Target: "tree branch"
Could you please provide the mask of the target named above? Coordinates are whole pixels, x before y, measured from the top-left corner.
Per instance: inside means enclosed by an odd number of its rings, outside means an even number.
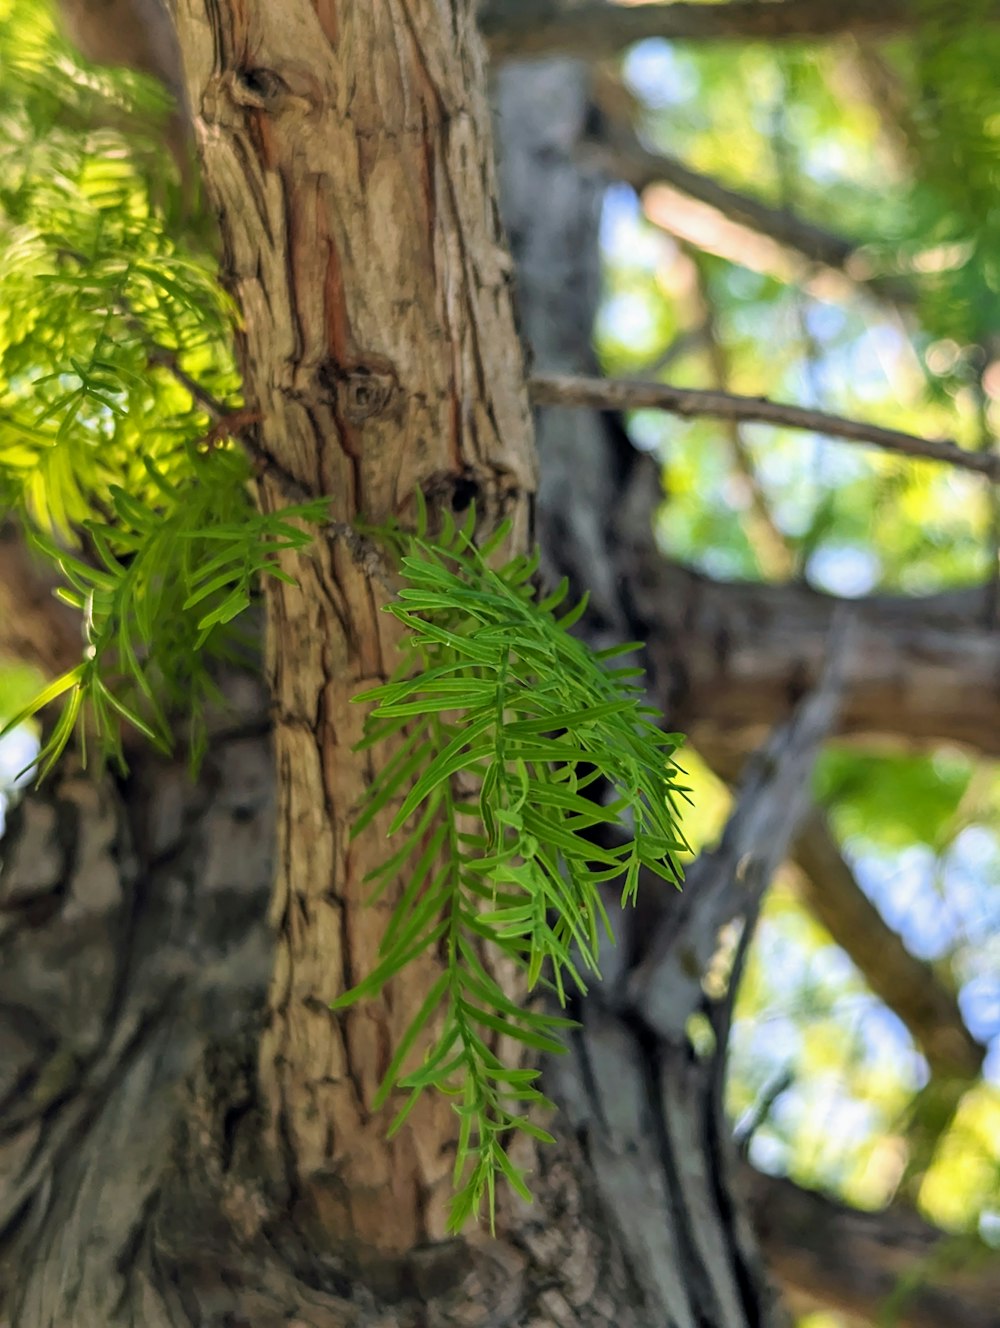
[[[749,1199],[754,1224],[770,1270],[802,1308],[831,1307],[864,1325],[890,1321],[896,1328],[939,1328],[943,1324],[959,1324],[964,1328],[995,1328],[1000,1300],[1000,1257],[976,1239],[948,1237],[899,1204],[881,1212],[858,1212],[780,1178],[765,1176],[746,1167],[740,1179]]]
[[[765,489],[757,473],[739,421],[726,421],[726,432],[732,466],[748,501],[743,517],[745,530],[760,569],[769,580],[787,580],[795,573],[795,555],[788,537],[775,520]],[[702,254],[687,249],[694,277],[690,300],[694,307],[695,321],[705,329],[705,347],[715,389],[727,392],[729,387],[729,365],[727,352],[718,334],[716,311],[711,300]]]
[[[219,423],[234,413],[210,393],[181,366],[177,352],[149,341],[140,322],[135,320],[137,329],[148,345],[148,361],[151,366],[163,368],[188,392],[194,404],[202,409],[215,423]]]
[[[843,664],[852,633],[845,618],[833,625],[828,658],[816,690],[803,701],[793,716],[777,727],[765,746],[753,755],[741,779],[736,801],[717,849],[702,853],[686,873],[686,892],[698,906],[667,910],[651,936],[643,939],[644,953],[628,979],[628,997],[634,1010],[652,1030],[674,1042],[682,1039],[688,1019],[702,1005],[705,979],[723,927],[738,918],[746,936],[754,929],[760,902],[808,809],[810,777],[816,756],[835,725],[842,691]],[[684,953],[688,988],[682,992],[676,961],[677,952]]]
[[[800,829],[793,856],[804,874],[800,886],[803,901],[855,964],[872,992],[903,1021],[927,1061],[931,1078],[910,1104],[906,1129],[909,1157],[899,1190],[915,1199],[917,1190],[966,1092],[979,1077],[986,1050],[968,1031],[955,997],[931,966],[915,958],[864,893],[834,837],[824,813],[814,808]]]
[[[663,383],[540,374],[529,381],[530,396],[535,405],[587,407],[602,410],[660,409],[685,418],[709,416],[716,419],[766,423],[781,427],[800,429],[861,444],[867,444],[896,454],[936,461],[985,475],[992,483],[1000,483],[1000,455],[966,450],[951,440],[930,440],[887,428],[819,411],[758,398],[713,391],[681,388]]]
[[[802,827],[795,848],[795,859],[805,875],[800,888],[803,900],[834,940],[850,956],[871,989],[902,1020],[926,1058],[933,1075],[951,1080],[960,1079],[967,1085],[979,1076],[986,1049],[968,1032],[954,995],[939,981],[932,967],[913,956],[862,890],[833,835],[824,812],[814,808]]]
[[[601,156],[610,172],[640,192],[651,186],[666,185],[722,214],[730,220],[778,243],[809,261],[845,275],[851,282],[864,286],[877,296],[900,305],[913,304],[915,297],[914,289],[903,279],[875,275],[861,245],[839,235],[786,209],[773,207],[754,197],[728,187],[713,178],[695,170],[673,156],[648,150],[636,141],[601,148]]]
[[[571,7],[553,0],[485,0],[480,9],[480,25],[494,60],[559,54],[578,56],[594,60],[614,57],[630,44],[650,38],[677,40],[814,40],[849,34],[871,37],[887,36],[913,25],[918,15],[908,0],[843,0],[837,5],[825,0],[741,0],[726,4],[676,3],[645,3],[625,7],[594,0]]]
[[[864,892],[837,843],[824,812],[815,807],[803,818],[792,854],[800,870],[799,889],[802,900],[831,937],[851,959],[869,987],[903,1022],[927,1061],[932,1081],[926,1093],[929,1107],[938,1108],[946,1101],[954,1105],[979,1076],[986,1050],[968,1031],[953,992],[944,985],[930,965],[914,957]],[[915,1111],[915,1125],[923,1155],[932,1149],[939,1132],[927,1127],[946,1123],[951,1113]],[[725,764],[734,753],[722,751],[723,764],[712,763],[717,774],[729,783],[736,783],[740,775],[739,763]]]
[[[645,636],[652,693],[672,724],[688,733],[694,745],[715,768],[734,768],[821,674],[833,615],[846,602],[798,584],[776,585],[718,581],[664,558],[637,512],[640,499],[657,493],[655,465],[638,467],[631,497],[623,502],[614,529],[621,550],[615,564],[620,583],[629,585],[630,626]],[[996,685],[1000,635],[994,623],[986,620],[987,590],[983,588],[924,596],[877,595],[847,602],[858,626],[846,663],[845,692],[837,729],[841,735],[917,743],[955,742],[985,756],[1000,757],[1000,688]]]

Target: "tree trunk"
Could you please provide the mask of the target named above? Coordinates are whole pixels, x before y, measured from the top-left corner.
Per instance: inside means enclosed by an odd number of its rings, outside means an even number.
[[[472,14],[463,2],[340,7],[294,0],[277,5],[213,5],[187,0],[177,5],[178,29],[209,195],[220,217],[229,283],[246,320],[240,349],[247,403],[260,419],[253,441],[261,506],[272,511],[297,497],[330,495],[333,532],[354,521],[412,520],[415,491],[462,511],[474,496],[487,527],[509,515],[520,548],[529,540],[534,469],[523,369],[510,295],[510,262],[499,234],[482,50]],[[383,998],[335,1016],[329,1003],[373,967],[393,894],[369,909],[364,878],[382,860],[391,807],[352,843],[349,828],[381,752],[356,754],[364,713],[350,702],[361,690],[387,680],[395,664],[393,620],[378,611],[387,597],[376,571],[351,540],[333,533],[307,558],[288,561],[297,584],[268,586],[268,672],[274,713],[278,790],[278,873],[271,909],[278,945],[258,1072],[267,1108],[266,1167],[317,1244],[391,1256],[444,1236],[456,1119],[449,1103],[426,1095],[392,1143],[385,1140],[392,1112],[371,1113],[370,1104],[400,1038],[436,975],[437,958],[413,962]]]

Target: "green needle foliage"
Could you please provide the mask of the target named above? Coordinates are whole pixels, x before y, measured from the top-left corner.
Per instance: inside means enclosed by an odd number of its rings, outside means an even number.
[[[560,613],[568,586],[541,600],[531,584],[538,561],[520,556],[494,571],[487,561],[509,532],[502,526],[481,550],[472,543],[472,520],[431,540],[423,516],[416,535],[392,532],[405,585],[387,608],[405,627],[402,663],[395,679],[355,699],[371,706],[361,749],[395,740],[395,750],[374,779],[352,831],[357,836],[387,807],[395,810],[389,833],[400,842],[371,876],[376,897],[395,882],[405,882],[382,942],[380,963],[335,1009],[375,995],[419,954],[439,954],[443,968],[397,1049],[378,1093],[379,1106],[398,1088],[407,1096],[391,1128],[396,1131],[428,1088],[453,1096],[460,1123],[451,1224],[457,1230],[487,1202],[492,1224],[498,1175],[527,1199],[526,1182],[506,1151],[512,1130],[548,1139],[528,1113],[550,1105],[536,1086],[539,1070],[507,1067],[493,1049],[501,1035],[536,1053],[559,1053],[569,1021],[542,1008],[524,1008],[511,1000],[492,972],[490,956],[514,962],[530,991],[541,985],[565,1005],[568,985],[584,993],[587,975],[597,975],[601,933],[612,936],[599,887],[621,879],[623,904],[634,900],[643,866],[674,885],[682,878],[676,854],[686,847],[678,824],[675,752],[681,738],[661,731],[635,680],[638,669],[607,666],[634,644],[595,654],[569,633],[585,603]],[[423,1057],[408,1069],[417,1043],[424,1043]]]
[[[281,551],[304,549],[313,539],[312,526],[324,518],[330,505],[325,500],[265,515],[250,509],[246,495],[247,463],[239,452],[225,449],[192,461],[197,480],[172,484],[147,460],[147,469],[160,494],[160,502],[142,502],[116,485],[111,487],[109,521],[84,521],[82,529],[92,556],[88,561],[60,547],[51,537],[35,532],[32,539],[67,582],[57,596],[83,614],[84,646],[82,662],[42,690],[10,720],[3,731],[10,731],[62,696],[65,705],[37,757],[40,776],[47,775],[75,732],[79,732],[85,758],[88,731],[95,737],[100,755],[126,767],[121,739],[123,720],[165,752],[173,747],[177,714],[188,716],[188,749],[193,766],[198,764],[206,745],[205,711],[208,703],[223,700],[212,678],[212,662],[239,656],[239,638],[232,624],[248,607],[261,574],[292,580],[276,563]]]

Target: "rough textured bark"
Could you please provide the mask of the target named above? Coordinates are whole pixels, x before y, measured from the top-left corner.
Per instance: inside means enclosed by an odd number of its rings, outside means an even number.
[[[512,517],[515,546],[527,545],[535,480],[522,357],[513,317],[509,261],[496,214],[492,141],[480,39],[465,0],[344,7],[301,0],[246,6],[178,0],[178,28],[208,194],[219,214],[230,286],[245,317],[241,353],[247,404],[261,419],[253,443],[262,506],[280,508],[293,495],[330,496],[333,523],[412,518],[415,490],[461,511],[475,498],[485,524]],[[350,541],[334,537],[311,557],[288,565],[298,585],[269,587],[269,666],[279,784],[278,876],[272,909],[278,947],[259,1071],[269,1110],[268,1155],[316,1239],[394,1254],[444,1234],[455,1118],[448,1103],[426,1099],[391,1144],[384,1139],[391,1113],[372,1114],[368,1105],[432,974],[431,961],[414,963],[385,999],[335,1017],[328,1004],[372,966],[393,896],[369,910],[363,878],[382,859],[388,814],[352,845],[348,833],[374,758],[353,753],[364,715],[350,699],[388,677],[395,665],[392,620],[378,612],[386,590]]]
[[[0,890],[0,1323],[6,1328],[250,1324],[254,1326],[445,1323],[448,1299],[459,1306],[450,1322],[475,1323],[475,1294],[488,1303],[487,1322],[517,1326],[663,1323],[662,1312],[636,1312],[637,1273],[609,1241],[598,1189],[648,1168],[634,1200],[650,1207],[641,1281],[666,1276],[652,1261],[665,1239],[659,1147],[646,1127],[659,1118],[660,1087],[685,1106],[670,1118],[675,1136],[684,1129],[705,1064],[682,1054],[669,1075],[649,1071],[650,1036],[599,1001],[586,1011],[585,1040],[557,1070],[580,1137],[540,1154],[537,1208],[521,1216],[517,1236],[468,1284],[421,1312],[401,1301],[380,1315],[371,1298],[353,1306],[330,1289],[350,1286],[332,1264],[306,1265],[280,1259],[280,1241],[294,1253],[285,1223],[252,1242],[257,1193],[247,1182],[246,1125],[254,1120],[253,1049],[272,961],[271,936],[264,920],[273,867],[274,799],[266,704],[252,685],[230,687],[239,714],[216,737],[201,781],[192,786],[183,767],[140,758],[129,781],[98,783],[68,769],[51,788],[26,800],[9,825]],[[938,1233],[904,1213],[863,1215],[746,1170],[735,1185],[746,1192],[772,1268],[801,1293],[867,1312],[894,1290],[900,1271],[931,1259],[932,1281],[901,1306],[900,1328],[930,1328],[947,1318],[977,1328],[990,1324],[998,1293],[995,1267],[972,1265],[941,1277],[934,1261],[949,1254]],[[415,1262],[411,1287],[431,1301],[450,1265],[444,1249]],[[256,1258],[233,1259],[232,1221],[246,1234]]]
[[[258,685],[233,681],[228,731],[218,731],[199,784],[192,784],[183,762],[168,764],[141,757],[128,781],[99,780],[70,769],[9,815],[0,888],[0,1316],[4,1328],[205,1322],[167,1311],[152,1287],[171,1283],[169,1243],[153,1250],[153,1232],[178,1128],[190,1101],[185,1083],[201,1066],[207,1045],[225,1046],[233,1063],[259,1010],[271,954],[261,910],[273,871],[273,784],[264,700]],[[226,1141],[221,1128],[203,1140],[201,1168],[182,1179],[189,1205],[172,1241],[198,1231],[197,1179],[224,1171]],[[240,1080],[234,1075],[229,1089],[239,1110]]]

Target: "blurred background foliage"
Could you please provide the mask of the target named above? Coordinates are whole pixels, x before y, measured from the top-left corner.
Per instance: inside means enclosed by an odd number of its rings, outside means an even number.
[[[604,295],[594,339],[605,372],[776,397],[978,447],[995,447],[1000,408],[1000,25],[981,21],[988,0],[924,0],[916,34],[875,48],[850,40],[811,46],[641,44],[602,71],[645,149],[669,154],[720,183],[837,233],[857,246],[847,274],[817,271],[784,245],[702,208],[666,207],[655,183],[642,192],[611,182],[602,227]],[[205,237],[181,222],[180,189],[163,157],[163,96],[147,79],[84,67],[57,35],[44,0],[0,0],[0,499],[51,536],[72,542],[124,485],[148,511],[161,512],[165,494],[141,459],[153,459],[176,493],[176,513],[217,447],[203,445],[212,419],[172,371],[178,366],[220,400],[239,405],[231,354],[232,313],[217,292]],[[719,577],[804,581],[847,598],[882,591],[921,593],[997,580],[996,501],[977,479],[939,467],[785,431],[636,412],[627,422],[634,445],[663,457],[664,498],[657,527],[664,551]],[[906,751],[834,746],[820,761],[815,790],[862,889],[908,946],[957,997],[969,1030],[989,1048],[982,1076],[971,1082],[917,1179],[913,1198],[932,1221],[1000,1244],[1000,769],[957,750]],[[742,987],[730,1052],[729,1103],[754,1163],[868,1208],[891,1202],[907,1174],[915,1103],[928,1067],[899,1018],[880,1001],[807,907],[795,868],[786,868],[771,889]],[[730,795],[693,750],[684,759],[694,799],[686,830],[695,850],[716,838]],[[0,669],[0,719],[17,713],[37,681],[19,664]],[[0,753],[8,780],[22,765],[29,737],[22,731]],[[227,508],[231,525],[241,510],[244,473],[234,472]],[[80,251],[88,273],[112,274],[117,300],[81,277]],[[836,1328],[835,1315],[813,1316],[812,1328]]]
[[[984,1],[921,0],[922,20],[915,35],[873,48],[852,40],[791,48],[727,44],[704,49],[651,40],[632,48],[613,73],[630,97],[632,126],[646,149],[669,155],[730,188],[820,225],[858,246],[865,277],[893,277],[902,298],[886,298],[867,280],[829,280],[744,226],[723,223],[713,210],[664,205],[653,183],[641,193],[619,184],[608,193],[603,230],[605,289],[596,340],[605,371],[790,400],[932,436],[953,437],[969,448],[995,447],[1000,409],[1000,26],[986,20]],[[776,580],[802,577],[815,588],[850,597],[885,591],[920,593],[996,581],[996,501],[982,484],[947,470],[756,425],[738,429],[643,410],[628,420],[634,443],[663,457],[664,491],[658,530],[663,550],[719,577]],[[873,750],[843,744],[823,755],[815,789],[860,886],[905,943],[957,997],[968,1029],[988,1048],[983,1075],[970,1083],[918,1178],[914,1198],[931,1221],[1000,1244],[1000,769],[958,750]],[[796,869],[787,867],[769,895],[743,982],[730,1051],[728,1102],[756,1164],[868,1208],[892,1202],[907,1176],[915,1104],[929,1068],[900,1019],[872,994],[856,967],[809,912]],[[695,848],[714,841],[725,819],[729,793],[693,751],[685,758],[694,805],[686,828]],[[812,1328],[833,1328],[841,1320],[827,1313],[808,1320]]]

